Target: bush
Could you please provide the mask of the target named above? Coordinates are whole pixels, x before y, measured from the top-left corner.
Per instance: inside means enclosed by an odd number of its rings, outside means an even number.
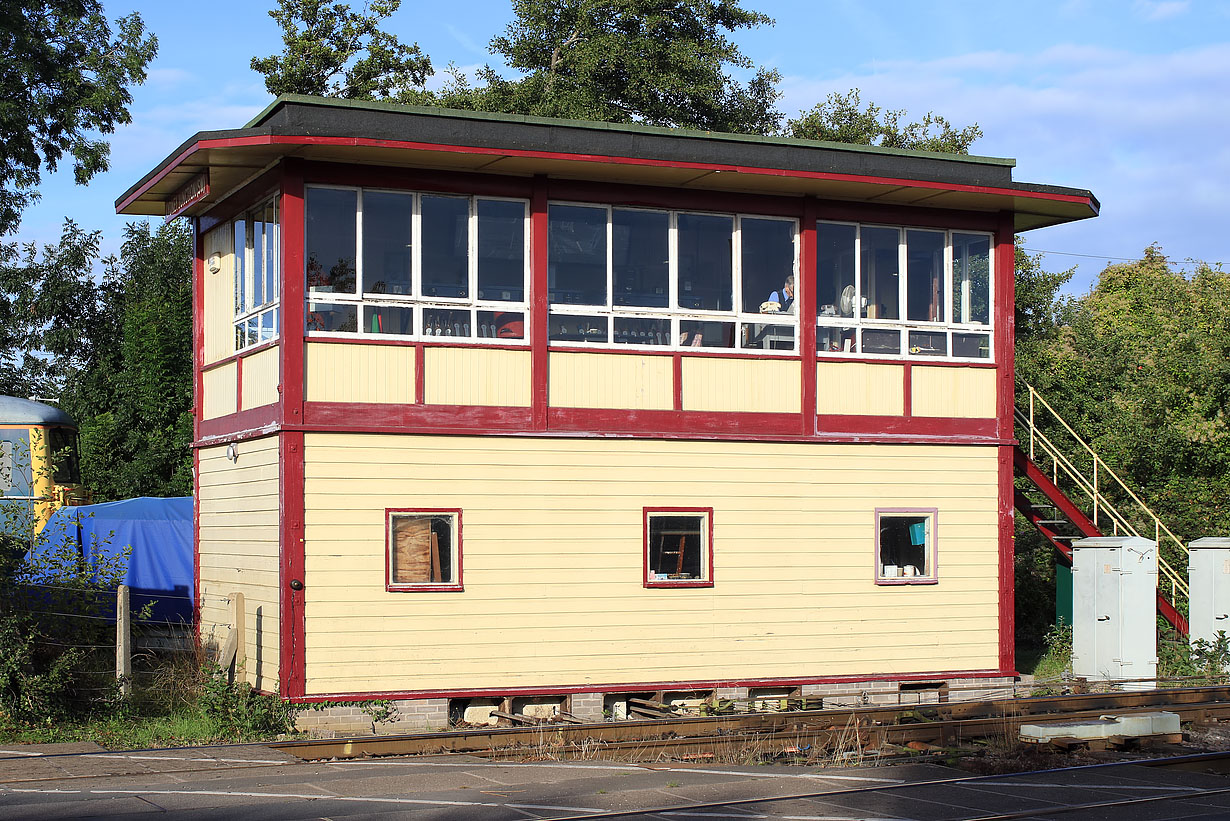
[[[219,737],[233,738],[238,741],[252,739],[263,739],[292,731],[297,713],[295,706],[275,695],[264,694],[254,690],[248,682],[228,683],[226,671],[216,664],[210,663],[203,668],[201,689],[198,701],[199,708]]]

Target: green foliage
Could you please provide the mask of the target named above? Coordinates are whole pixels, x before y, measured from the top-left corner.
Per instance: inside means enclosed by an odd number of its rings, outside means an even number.
[[[791,137],[856,144],[947,153],[968,154],[970,145],[983,134],[976,123],[958,130],[944,117],[928,112],[921,121],[902,124],[905,110],[885,110],[871,102],[863,109],[860,90],[853,89],[845,94],[834,92],[823,102],[787,122],[786,131]]]
[[[216,664],[209,664],[203,670],[201,689],[197,704],[202,714],[210,723],[215,733],[220,737],[232,738],[237,741],[265,739],[292,731],[297,710],[295,706],[275,695],[265,694],[255,690],[246,682],[228,683],[226,672]]]
[[[0,155],[0,236],[15,230],[22,212],[37,197],[43,171],[54,171],[66,154],[71,155],[77,184],[83,184],[108,167],[109,145],[96,135],[112,133],[117,124],[129,124],[130,86],[144,82],[147,65],[157,52],[157,38],[146,34],[140,16],[134,13],[117,20],[114,35],[99,0],[28,0],[0,5],[0,101]]]
[[[488,65],[478,74],[483,85],[474,89],[453,69],[453,83],[438,97],[440,104],[451,107],[623,123],[631,122],[725,132],[773,133],[781,115],[776,111],[778,72],[760,68],[745,85],[730,77],[730,69],[752,69],[752,63],[725,34],[772,23],[767,15],[742,9],[737,0],[687,0],[665,3],[655,0],[513,0],[514,19],[503,35],[493,39],[489,47],[521,76],[506,80]]]
[[[397,11],[401,0],[373,0],[360,12],[352,12],[347,4],[313,0],[279,0],[278,7],[268,13],[282,28],[284,47],[283,54],[251,59],[251,68],[265,76],[266,87],[271,94],[300,94],[364,100],[395,99],[405,101],[413,100],[432,70],[429,58],[421,52],[417,44],[407,46],[380,28],[380,23]]]
[[[1041,682],[1052,682],[1060,680],[1070,673],[1073,635],[1071,625],[1062,624],[1052,626],[1044,636],[1045,652],[1034,668],[1034,677]]]

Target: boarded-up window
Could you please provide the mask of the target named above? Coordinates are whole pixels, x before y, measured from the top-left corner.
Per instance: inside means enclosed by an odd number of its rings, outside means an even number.
[[[460,589],[460,511],[388,511],[389,584],[389,589],[405,589],[438,588]]]
[[[888,510],[880,509],[876,513],[877,582],[891,584],[929,583],[936,580],[935,543],[937,510]]]

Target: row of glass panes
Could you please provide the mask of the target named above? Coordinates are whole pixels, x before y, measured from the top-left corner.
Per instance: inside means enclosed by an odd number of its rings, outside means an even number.
[[[828,222],[820,222],[817,227],[817,314],[822,320],[827,317],[850,324],[898,320],[919,323],[991,327],[993,292],[991,234]]]
[[[525,313],[517,310],[487,310],[449,305],[426,306],[345,302],[325,302],[314,299],[307,304],[306,329],[310,332],[357,333],[382,335],[501,340],[525,340]]]
[[[235,347],[237,351],[275,339],[279,333],[279,309],[275,306],[235,321]]]
[[[817,353],[821,356],[847,354],[872,357],[881,356],[899,357],[904,356],[942,357],[962,359],[990,359],[992,355],[992,334],[931,327],[916,328],[905,327],[821,325],[817,327]]]
[[[361,189],[310,186],[306,191],[306,284],[309,297],[342,300],[373,296],[386,301],[418,299],[460,303],[492,302],[524,304],[528,271],[528,201]]]
[[[280,287],[280,251],[277,203],[275,198],[236,218],[232,225],[234,272],[235,349],[240,350],[276,338],[278,331],[279,310],[277,306]]]
[[[608,344],[668,348],[738,348],[749,350],[789,352],[795,350],[796,326],[792,324],[743,321],[733,321],[725,316],[697,317],[605,314],[552,310],[548,319],[548,337],[553,342],[588,344]]]

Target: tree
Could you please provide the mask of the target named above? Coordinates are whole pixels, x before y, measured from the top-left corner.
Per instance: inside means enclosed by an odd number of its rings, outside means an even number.
[[[967,154],[972,143],[983,134],[976,123],[956,131],[945,117],[928,112],[921,121],[902,125],[901,121],[907,112],[903,110],[885,110],[871,102],[863,109],[860,90],[853,89],[845,94],[831,93],[824,102],[788,121],[786,131],[792,137],[808,139],[945,153]]]
[[[0,237],[15,230],[25,208],[37,198],[43,171],[55,171],[65,154],[72,156],[76,183],[83,184],[108,167],[109,144],[91,135],[112,133],[117,125],[130,123],[131,86],[144,82],[146,66],[158,51],[156,37],[146,34],[140,15],[133,13],[118,20],[114,37],[99,0],[28,0],[0,5],[0,141]]]
[[[251,59],[251,68],[265,75],[266,89],[275,96],[288,93],[362,100],[415,100],[432,69],[430,60],[415,44],[407,46],[380,28],[380,23],[397,11],[401,0],[374,0],[361,12],[354,12],[344,3],[331,4],[322,0],[279,0],[278,7],[268,13],[282,28],[284,47],[283,54]]]
[[[724,33],[773,23],[767,15],[742,9],[736,0],[513,0],[514,19],[503,35],[493,39],[489,48],[522,76],[518,79],[504,79],[489,65],[478,73],[484,85],[474,89],[454,71],[453,83],[438,97],[440,104],[455,107],[611,122],[629,122],[727,132],[773,133],[782,115],[776,110],[778,73],[761,67],[745,85],[730,77],[729,69],[751,69],[752,63]]]

